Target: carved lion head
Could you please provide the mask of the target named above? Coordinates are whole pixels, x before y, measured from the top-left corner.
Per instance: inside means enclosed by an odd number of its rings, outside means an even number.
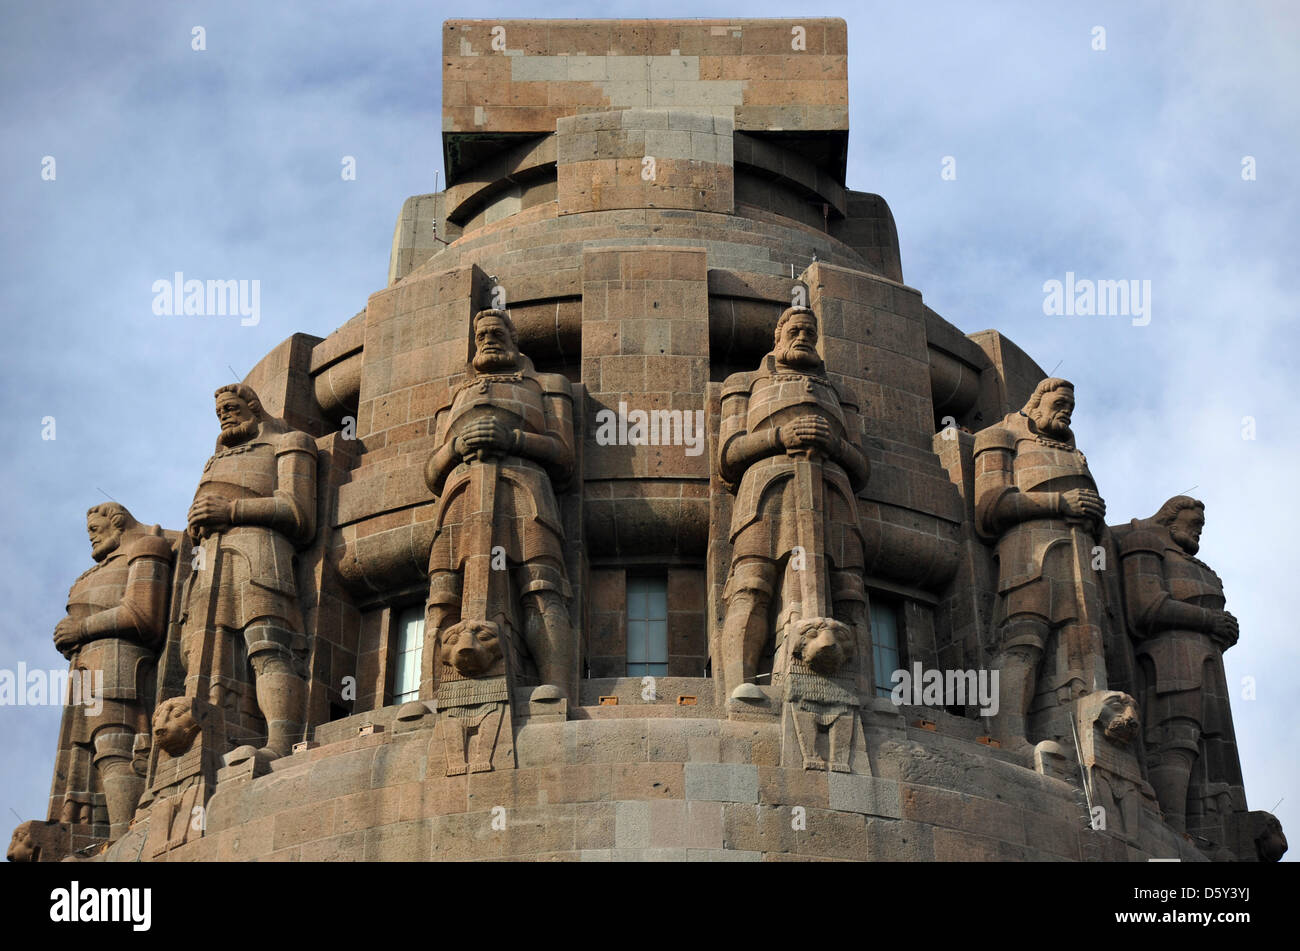
[[[6,857],[9,862],[32,862],[37,860],[39,856],[39,848],[31,830],[32,822],[28,821],[22,823],[14,830]]]
[[[855,657],[855,642],[853,631],[845,624],[832,618],[807,618],[796,622],[792,631],[794,642],[792,652],[793,656],[800,658],[813,670],[825,676],[831,676]]]
[[[1272,813],[1262,812],[1262,818],[1256,820],[1256,835],[1254,839],[1258,860],[1262,862],[1278,862],[1288,850],[1288,843],[1279,820]]]
[[[173,697],[163,702],[156,710],[153,719],[153,735],[155,744],[161,749],[173,756],[180,756],[189,749],[200,728],[194,717],[192,699],[187,697]]]
[[[452,667],[464,677],[478,677],[490,670],[503,656],[499,625],[491,621],[473,619],[460,621],[443,633],[440,654],[441,663],[445,666]]]
[[[1140,724],[1140,717],[1136,702],[1130,695],[1115,690],[1105,694],[1101,702],[1095,722],[1102,727],[1104,734],[1108,740],[1122,746],[1129,745],[1138,735]]]

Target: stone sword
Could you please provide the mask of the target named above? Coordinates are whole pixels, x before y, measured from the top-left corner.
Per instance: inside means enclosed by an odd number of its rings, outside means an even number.
[[[803,568],[800,572],[801,616],[805,619],[829,617],[827,582],[824,562],[825,558],[824,517],[825,506],[824,491],[823,457],[817,450],[800,448],[790,454],[794,465],[797,496],[796,523],[796,536],[805,556]]]

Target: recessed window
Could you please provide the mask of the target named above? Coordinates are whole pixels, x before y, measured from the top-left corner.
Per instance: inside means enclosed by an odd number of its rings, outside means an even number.
[[[902,659],[899,643],[899,609],[896,602],[873,596],[870,601],[870,622],[873,647],[874,677],[877,696],[887,698],[891,696],[894,683],[892,675],[895,671],[901,669]]]
[[[398,616],[396,635],[396,652],[393,686],[393,703],[398,704],[418,699],[425,624],[425,609],[423,605],[416,605],[401,611]]]
[[[627,581],[627,676],[666,676],[668,667],[667,606],[667,575],[653,576],[628,576]]]

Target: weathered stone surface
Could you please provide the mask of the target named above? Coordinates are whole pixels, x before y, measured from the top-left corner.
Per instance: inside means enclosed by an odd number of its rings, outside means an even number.
[[[829,804],[832,809],[890,818],[902,818],[899,786],[892,781],[869,776],[832,773],[829,777]]]
[[[758,767],[744,764],[725,764],[687,763],[685,769],[686,799],[707,800],[725,802],[758,802]]]

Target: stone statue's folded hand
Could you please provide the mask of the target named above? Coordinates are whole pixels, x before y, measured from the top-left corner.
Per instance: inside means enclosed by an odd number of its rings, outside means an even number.
[[[1099,521],[1105,519],[1105,505],[1099,494],[1092,490],[1086,489],[1072,489],[1061,493],[1061,503],[1066,517],[1092,519]]]
[[[223,500],[206,496],[195,499],[189,510],[187,519],[191,536],[196,539],[212,532],[221,530],[231,525],[231,505]]]
[[[788,452],[812,449],[827,453],[833,448],[837,441],[827,420],[820,416],[805,415],[779,427],[778,436],[784,449]]]
[[[1211,634],[1211,637],[1225,649],[1235,644],[1239,637],[1239,628],[1237,619],[1229,612],[1215,612]]]
[[[513,442],[513,432],[500,421],[493,418],[477,420],[467,425],[457,438],[465,449],[465,454],[487,451],[501,453],[509,450]]]
[[[67,656],[84,641],[84,632],[83,625],[69,617],[65,617],[57,623],[54,633],[54,641],[56,648],[63,654]]]

